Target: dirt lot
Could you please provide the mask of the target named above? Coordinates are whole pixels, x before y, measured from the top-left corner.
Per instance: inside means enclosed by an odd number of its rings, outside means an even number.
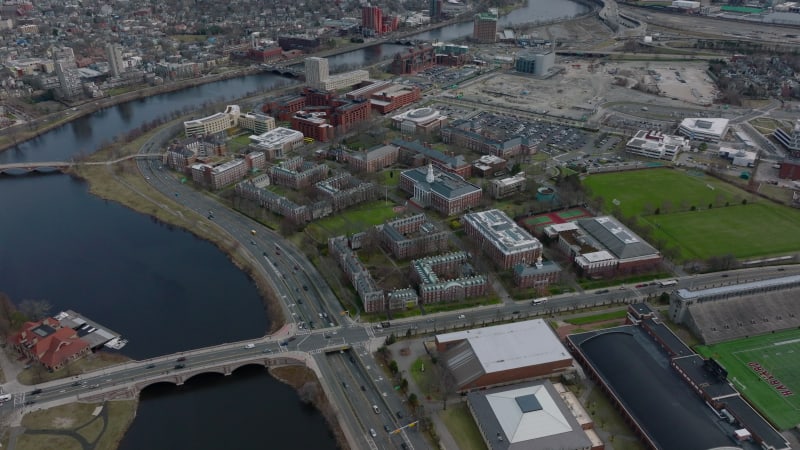
[[[460,91],[466,99],[482,101],[499,106],[508,106],[533,112],[543,113],[548,110],[549,114],[575,119],[592,114],[598,104],[610,102],[633,102],[650,103],[654,101],[672,107],[685,106],[687,102],[698,105],[708,102],[716,90],[705,72],[706,63],[658,63],[636,62],[593,63],[585,60],[558,60],[555,65],[563,71],[547,79],[541,79],[517,74],[499,74],[463,87]],[[646,94],[622,85],[632,86],[642,80],[649,84],[654,82],[662,93],[661,97]],[[679,73],[685,83],[680,82],[675,72]]]

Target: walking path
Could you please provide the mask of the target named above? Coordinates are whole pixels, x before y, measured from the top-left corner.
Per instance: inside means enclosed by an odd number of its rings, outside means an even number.
[[[391,357],[397,362],[399,371],[409,382],[409,392],[415,394],[424,408],[425,413],[432,421],[440,440],[441,449],[455,450],[459,448],[455,440],[447,427],[442,420],[440,416],[443,406],[442,400],[428,400],[426,396],[415,383],[411,373],[411,368],[414,362],[420,357],[428,355],[423,346],[424,338],[409,340],[403,340],[389,346],[391,353]],[[448,404],[455,404],[460,400],[459,396],[448,398]],[[406,349],[407,347],[409,351],[407,355],[401,355],[401,349]]]

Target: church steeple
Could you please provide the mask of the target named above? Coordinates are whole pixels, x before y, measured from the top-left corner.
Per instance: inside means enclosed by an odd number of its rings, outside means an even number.
[[[426,177],[426,182],[430,184],[434,182],[435,180],[435,176],[433,170],[432,163],[429,163],[428,170]]]

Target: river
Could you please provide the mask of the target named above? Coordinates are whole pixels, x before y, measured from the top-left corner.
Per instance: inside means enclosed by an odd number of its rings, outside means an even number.
[[[261,336],[270,325],[254,285],[220,250],[184,231],[176,230],[116,204],[88,195],[86,184],[61,174],[19,177],[0,177],[0,204],[4,206],[0,222],[0,288],[18,302],[24,299],[45,299],[53,305],[52,312],[73,308],[130,339],[123,352],[136,360],[197,347]],[[144,390],[138,415],[121,448],[171,449],[176,448],[214,449],[226,446],[244,448],[270,446],[324,449],[335,447],[320,415],[301,406],[292,389],[266,376],[263,370],[242,369],[229,378],[197,377],[180,388],[161,385]],[[226,80],[122,104],[76,120],[0,154],[0,163],[67,160],[81,153],[89,153],[117,137],[153,119],[210,102],[229,101],[249,93],[266,91],[291,81],[274,75],[262,74]],[[530,22],[574,15],[587,11],[584,6],[565,1],[529,0],[527,6],[501,19],[501,24]],[[405,47],[385,44],[330,57],[331,70],[367,65],[390,57]],[[449,40],[470,35],[473,24],[464,22],[411,37],[426,40]]]

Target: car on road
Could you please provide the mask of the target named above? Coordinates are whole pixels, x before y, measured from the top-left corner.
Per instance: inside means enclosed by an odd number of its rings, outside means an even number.
[[[392,427],[389,425],[384,425],[384,429],[387,433],[388,432],[392,431]]]
[[[309,290],[307,285],[303,285],[303,289],[306,291],[307,291]]]
[[[378,406],[377,405],[373,405],[372,407],[375,414],[380,414],[380,410]]]
[[[148,369],[150,369],[155,368],[155,364],[149,364],[145,367]]]
[[[253,349],[255,346],[255,344],[251,343],[244,345],[245,350],[246,349]]]
[[[186,357],[179,357],[177,360],[178,362],[185,361],[186,361]]]
[[[36,395],[41,393],[44,391],[40,388],[36,388],[38,389],[34,389],[31,393],[31,395]]]
[[[272,353],[272,350],[268,348],[266,349],[265,349],[261,352],[267,354]]]
[[[179,363],[174,366],[175,369],[181,369],[186,367],[186,365],[182,363]]]
[[[464,319],[467,317],[463,314],[462,314],[458,316],[458,319]]]
[[[404,416],[402,412],[403,411],[398,410],[397,412],[396,410],[396,416],[400,419],[402,419]]]
[[[366,392],[366,387],[363,385],[360,386],[360,387],[362,391]]]
[[[377,435],[376,431],[372,428],[369,429],[370,434],[372,437],[376,437]]]

